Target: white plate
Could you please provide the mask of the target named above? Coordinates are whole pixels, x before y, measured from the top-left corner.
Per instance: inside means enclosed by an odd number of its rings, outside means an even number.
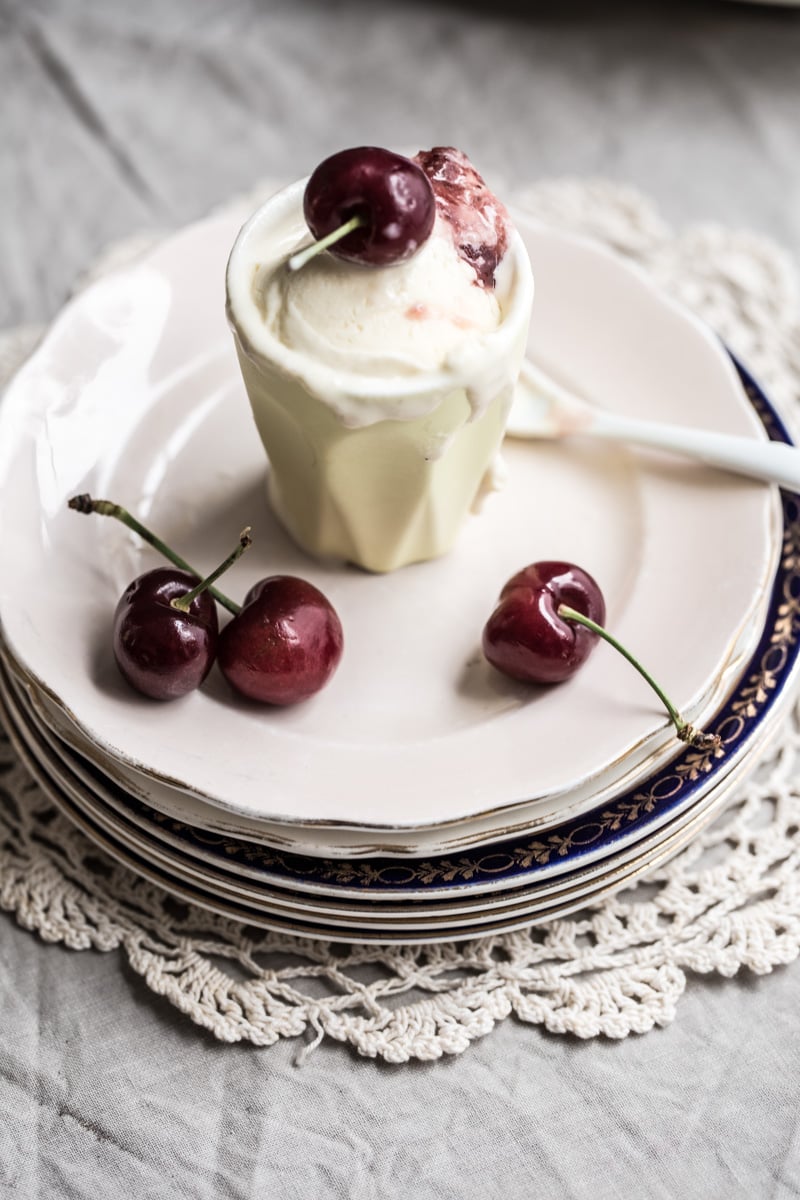
[[[539,815],[538,806],[518,806],[509,811],[421,830],[369,831],[323,826],[281,825],[231,812],[152,778],[103,753],[45,693],[41,692],[10,658],[0,638],[0,663],[9,673],[33,720],[57,738],[64,757],[73,751],[104,774],[110,784],[161,813],[191,828],[304,856],[353,860],[378,856],[406,860],[466,851],[511,837],[521,837],[552,828],[558,821],[551,815]],[[605,789],[600,789],[596,780],[565,797],[557,820],[609,801],[634,786],[644,785],[649,771],[654,772],[665,756],[663,752],[641,760],[637,758],[629,770],[620,772]],[[683,750],[676,738],[670,754],[678,757]]]
[[[707,825],[724,805],[729,787],[722,785],[714,803],[708,805],[672,837],[666,838],[653,851],[643,855],[618,872],[610,872],[592,885],[554,898],[552,904],[505,908],[492,911],[491,906],[474,921],[416,921],[412,918],[384,925],[333,918],[327,923],[315,920],[302,908],[295,912],[277,911],[268,900],[247,903],[215,885],[210,891],[197,880],[138,852],[136,847],[115,837],[75,805],[57,775],[48,772],[45,757],[38,751],[32,752],[11,724],[8,730],[24,763],[45,793],[92,841],[124,865],[179,898],[239,922],[288,934],[337,942],[358,942],[390,944],[418,944],[480,938],[501,932],[509,932],[558,918],[597,902],[631,884],[678,852]]]
[[[609,448],[544,445],[508,446],[509,486],[469,523],[452,555],[384,577],[310,561],[289,543],[265,509],[263,466],[220,305],[222,272],[238,221],[228,216],[203,223],[164,243],[140,265],[102,280],[70,304],[10,387],[0,411],[0,619],[12,652],[47,693],[105,753],[143,772],[250,818],[380,829],[417,829],[527,805],[542,814],[559,813],[578,787],[601,790],[638,759],[669,751],[672,735],[657,705],[629,666],[602,646],[571,683],[534,692],[492,673],[479,654],[480,631],[501,585],[514,570],[539,557],[577,560],[600,579],[614,629],[645,661],[691,720],[703,715],[729,690],[743,644],[752,640],[774,557],[775,494],[765,487],[696,467],[647,459]],[[278,570],[305,575],[327,591],[343,618],[347,643],[343,664],[329,688],[308,704],[284,711],[262,710],[234,701],[216,672],[200,692],[166,708],[133,696],[118,678],[109,650],[110,615],[125,584],[155,559],[115,522],[68,513],[65,501],[77,491],[107,494],[131,507],[201,568],[216,562],[245,523],[254,525],[257,544],[227,583],[239,595],[257,578]],[[763,437],[726,355],[713,337],[618,259],[593,245],[531,225],[525,232],[538,278],[533,344],[539,362],[608,409]]]
[[[95,842],[137,872],[179,895],[189,896],[202,905],[253,924],[334,940],[415,942],[481,936],[488,932],[520,927],[574,911],[625,886],[687,844],[722,808],[732,786],[756,761],[752,754],[702,802],[690,818],[677,822],[623,861],[608,864],[601,873],[582,872],[554,887],[536,888],[509,896],[484,896],[476,903],[432,910],[373,905],[359,911],[326,901],[312,906],[304,896],[279,896],[265,888],[244,888],[223,874],[206,874],[184,856],[142,839],[104,807],[63,764],[3,684],[0,688],[0,715],[23,761],[50,798]]]
[[[148,862],[156,862],[187,881],[251,903],[269,904],[273,912],[306,913],[311,920],[339,919],[387,925],[416,918],[494,920],[499,910],[512,906],[517,911],[542,907],[609,882],[635,861],[643,861],[711,806],[719,808],[719,796],[756,764],[766,740],[750,748],[724,777],[711,779],[707,788],[696,790],[692,804],[662,826],[628,842],[615,842],[604,858],[552,878],[538,878],[535,884],[492,893],[431,895],[422,901],[414,897],[382,903],[380,898],[362,893],[345,897],[304,893],[300,880],[281,880],[273,887],[268,871],[233,857],[213,853],[201,840],[189,842],[181,830],[171,831],[169,822],[147,820],[128,803],[123,792],[91,770],[43,724],[27,704],[25,692],[0,670],[0,705],[42,767],[81,811]]]
[[[709,760],[689,750],[631,791],[547,833],[484,846],[477,851],[401,862],[380,858],[366,863],[306,858],[276,852],[166,818],[138,802],[99,771],[97,755],[90,755],[91,766],[70,751],[37,717],[36,691],[12,679],[0,661],[0,693],[39,762],[43,762],[79,809],[150,861],[158,860],[197,885],[242,896],[249,894],[272,911],[307,912],[313,921],[354,912],[359,926],[382,913],[395,917],[405,909],[417,916],[476,913],[476,919],[493,919],[495,909],[540,903],[615,874],[620,867],[651,852],[717,802],[720,794],[755,764],[793,694],[798,667],[798,646],[794,623],[787,625],[783,598],[792,587],[798,508],[796,499],[787,495],[783,505],[787,538],[764,632],[743,679],[712,725],[722,740],[722,752]],[[747,385],[776,435],[782,432],[756,388]]]

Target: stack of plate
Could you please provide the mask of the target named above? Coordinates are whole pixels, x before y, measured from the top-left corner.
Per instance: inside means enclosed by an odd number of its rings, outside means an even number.
[[[32,772],[55,802],[100,846],[170,892],[247,923],[324,939],[392,942],[475,937],[564,915],[632,881],[686,844],[721,808],[732,785],[755,761],[787,701],[798,669],[797,607],[800,525],[794,497],[711,470],[602,445],[507,442],[508,483],[468,524],[450,556],[382,577],[307,559],[274,522],[264,499],[264,460],[241,386],[220,300],[225,258],[244,212],[191,227],[130,268],[101,280],[70,304],[9,388],[0,410],[0,700],[5,723]],[[343,621],[347,648],[339,672],[322,694],[291,710],[262,709],[235,699],[216,670],[198,692],[170,705],[151,703],[128,690],[113,665],[109,630],[118,595],[157,558],[116,521],[69,512],[66,500],[79,491],[114,499],[130,508],[201,570],[220,560],[244,524],[253,525],[256,543],[227,580],[225,590],[240,597],[256,579],[279,571],[306,576],[329,595]],[[788,440],[768,401],[707,331],[612,254],[519,217],[538,279],[531,354],[553,374],[611,411]],[[577,561],[600,580],[610,626],[640,657],[688,718],[721,736],[718,751],[684,749],[642,679],[602,644],[572,681],[553,689],[530,689],[493,673],[480,654],[480,632],[503,582],[520,567],[544,557]]]

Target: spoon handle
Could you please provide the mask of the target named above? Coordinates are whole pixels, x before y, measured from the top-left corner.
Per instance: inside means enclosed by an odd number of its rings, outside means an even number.
[[[685,457],[690,456],[711,465],[776,484],[791,491],[800,492],[800,449],[780,442],[762,441],[740,436],[692,429],[682,426],[650,423],[597,412],[581,432],[609,440],[621,440],[634,444],[662,449]]]

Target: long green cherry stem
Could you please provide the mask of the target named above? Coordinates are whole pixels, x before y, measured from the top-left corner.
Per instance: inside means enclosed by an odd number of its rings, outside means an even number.
[[[714,750],[720,747],[721,741],[718,735],[705,733],[696,729],[685,720],[663,690],[643,666],[612,634],[585,615],[567,605],[559,604],[557,611],[562,618],[582,625],[599,636],[611,645],[632,665],[649,685],[664,705],[672,722],[675,726],[679,740],[698,749],[705,750]]]
[[[354,216],[335,230],[293,255],[288,261],[287,266],[290,271],[298,270],[314,257],[352,232],[366,224],[365,218],[358,216]]]
[[[236,562],[241,555],[252,543],[251,529],[248,525],[240,534],[237,546],[215,570],[186,594],[171,601],[171,606],[182,612],[189,612],[191,604],[196,597],[206,590],[210,590],[213,583]]]
[[[69,508],[86,515],[94,513],[115,518],[124,524],[160,553],[178,568],[201,578],[201,574],[138,520],[124,507],[107,500],[93,499],[87,492],[71,498],[68,503]],[[209,590],[214,599],[235,616],[242,607],[212,586]]]

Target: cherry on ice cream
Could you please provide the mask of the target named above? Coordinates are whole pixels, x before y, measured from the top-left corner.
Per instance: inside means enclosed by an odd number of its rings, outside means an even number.
[[[324,160],[311,174],[304,193],[304,217],[318,244],[311,250],[319,250],[323,241],[332,254],[345,260],[372,266],[388,266],[410,258],[428,238],[433,228],[436,207],[431,183],[419,165],[406,157],[378,147],[364,146],[341,151]],[[302,252],[291,263],[296,268],[304,260]]]

